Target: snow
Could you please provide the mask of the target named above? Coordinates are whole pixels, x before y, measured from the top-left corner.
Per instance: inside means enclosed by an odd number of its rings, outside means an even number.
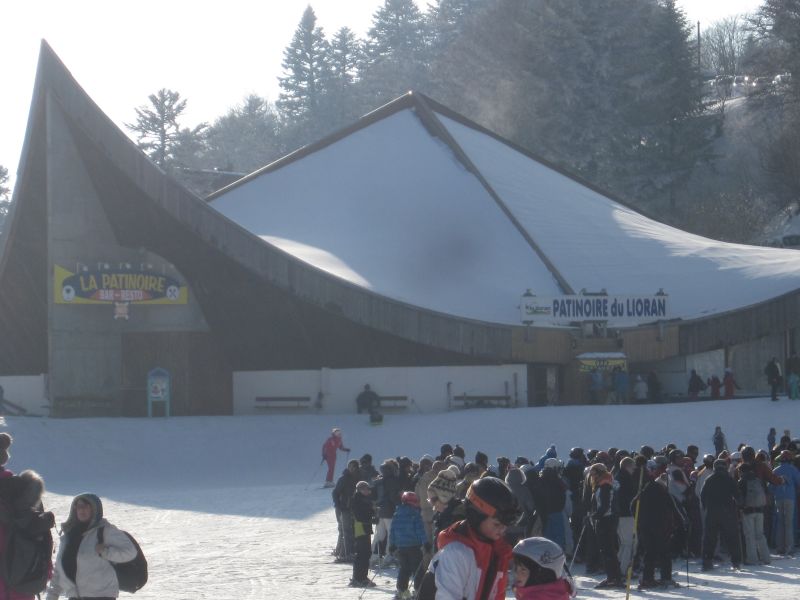
[[[519,298],[526,288],[545,298],[563,293],[535,250],[473,174],[466,170],[448,146],[431,135],[411,109],[403,109],[275,170],[256,175],[213,200],[214,208],[271,244],[320,269],[365,289],[420,307],[469,318],[505,324],[519,324]],[[800,288],[800,255],[793,251],[720,242],[694,235],[649,219],[526,156],[489,135],[444,116],[436,115],[519,223],[574,290],[622,295],[652,295],[662,288],[669,296],[670,318],[695,318],[749,306]]]
[[[49,489],[45,500],[59,522],[65,520],[71,496],[90,490],[103,497],[107,518],[137,536],[149,560],[151,581],[135,596],[140,599],[251,600],[269,598],[355,600],[362,592],[346,587],[351,573],[350,565],[333,564],[330,551],[337,537],[329,490],[321,489],[320,447],[334,425],[342,428],[352,457],[370,452],[378,463],[387,456],[437,454],[441,442],[461,443],[469,456],[482,449],[489,457],[525,455],[536,460],[553,442],[563,457],[571,446],[637,448],[644,443],[660,447],[672,440],[682,447],[696,442],[703,452],[710,450],[714,425],[721,425],[731,446],[745,440],[761,448],[771,425],[779,431],[797,426],[797,406],[762,398],[677,405],[476,409],[440,414],[388,415],[381,427],[370,426],[365,415],[265,415],[241,417],[194,417],[163,419],[58,419],[6,417],[0,428],[10,431],[15,439],[9,468],[17,472],[30,467],[42,473]],[[690,563],[692,588],[653,593],[658,598],[739,599],[768,598],[772,600],[796,598],[800,559],[790,559],[736,573],[721,569],[704,574],[695,560]],[[584,577],[581,566],[576,569],[581,598],[619,598],[620,592],[588,589],[599,577]],[[366,592],[363,598],[389,598],[394,589],[393,571],[377,575],[378,588]],[[675,561],[676,580],[685,583],[685,563]],[[342,454],[336,471],[345,467]]]
[[[404,110],[362,129],[325,148],[270,173],[250,179],[211,202],[214,208],[271,244],[320,269],[379,294],[436,311],[492,322],[519,323],[519,299],[529,281],[538,281],[541,293],[560,293],[557,284],[525,240],[475,178],[456,161],[451,151],[428,133],[410,110]]]

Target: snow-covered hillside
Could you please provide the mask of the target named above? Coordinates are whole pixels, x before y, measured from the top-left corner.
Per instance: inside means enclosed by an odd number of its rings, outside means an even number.
[[[48,486],[47,503],[60,521],[65,518],[71,496],[84,491],[96,492],[105,500],[108,519],[137,535],[150,561],[150,583],[135,596],[140,599],[233,600],[322,598],[356,600],[361,591],[345,587],[350,576],[349,565],[333,564],[330,553],[337,532],[328,490],[321,489],[320,446],[334,425],[341,427],[353,457],[369,451],[378,462],[387,456],[435,454],[443,442],[463,444],[469,457],[481,449],[491,457],[525,455],[536,459],[553,442],[563,456],[574,444],[589,448],[660,446],[672,441],[683,447],[692,442],[709,451],[714,425],[721,425],[731,446],[745,440],[757,447],[765,447],[768,428],[800,430],[798,404],[755,399],[671,405],[468,410],[454,413],[389,415],[382,426],[370,427],[364,415],[292,415],[155,419],[81,419],[5,418],[4,428],[15,436],[9,467],[16,472],[29,467],[43,474]],[[690,588],[650,593],[663,598],[796,598],[800,559],[775,561],[771,565],[736,574],[722,570],[701,575],[698,563],[691,563]],[[366,592],[363,598],[389,598],[395,587],[391,571],[375,577],[379,587]],[[619,597],[620,591],[599,592],[589,588],[598,578],[585,577],[577,567],[580,597]],[[685,583],[685,571],[676,578]],[[686,567],[675,562],[676,572]]]

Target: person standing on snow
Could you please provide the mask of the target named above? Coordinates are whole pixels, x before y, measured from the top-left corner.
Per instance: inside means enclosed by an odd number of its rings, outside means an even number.
[[[422,549],[424,546],[426,551],[430,551],[431,544],[426,535],[420,511],[420,502],[418,497],[414,492],[406,491],[401,495],[401,503],[397,508],[393,517],[389,537],[389,553],[397,553],[399,564],[399,569],[396,584],[397,592],[394,599],[401,600],[407,600],[411,598],[411,594],[408,589],[410,576],[417,570],[423,555]]]
[[[721,426],[717,425],[713,434],[712,439],[715,449],[715,456],[719,459],[719,455],[724,451],[727,450],[727,445],[725,436],[721,429]]]
[[[732,399],[734,396],[734,389],[741,390],[740,386],[738,384],[735,379],[732,369],[729,367],[725,369],[725,373],[723,378],[724,396],[725,399]]]
[[[513,547],[514,573],[515,577],[514,590],[516,600],[569,600],[577,595],[577,590],[570,576],[564,573],[566,557],[561,547],[553,541],[540,537],[533,537],[522,540]]]
[[[371,545],[372,523],[374,515],[374,511],[371,496],[370,484],[363,480],[356,483],[356,489],[351,502],[351,509],[354,523],[355,555],[350,583],[350,587],[375,587],[375,583],[368,578]]]
[[[333,479],[337,455],[337,450],[341,450],[349,453],[350,449],[343,446],[341,429],[333,427],[331,435],[325,442],[322,447],[322,460],[327,463],[328,468],[324,488],[334,487]]]
[[[335,554],[337,562],[349,562],[353,560],[354,554],[353,519],[351,508],[352,499],[356,489],[357,482],[363,479],[359,467],[359,460],[351,459],[348,463],[347,467],[337,481],[332,493],[332,497],[338,524],[338,536]]]
[[[432,559],[428,570],[423,578],[417,600],[504,600],[512,549],[504,538],[506,528],[517,521],[519,514],[515,498],[509,487],[500,479],[493,477],[485,477],[475,481],[469,488],[464,504],[466,509],[466,519],[455,523],[439,534],[437,542],[440,549]]]
[[[778,401],[778,391],[782,381],[782,375],[780,365],[774,356],[767,364],[765,367],[764,372],[771,390],[771,401]]]
[[[616,551],[618,516],[615,499],[616,492],[612,476],[603,463],[596,463],[590,468],[589,475],[592,490],[591,517],[594,527],[602,561],[606,574],[606,579],[598,584],[597,588],[623,587],[622,577]]]
[[[62,525],[62,534],[52,580],[46,596],[47,600],[55,600],[61,595],[70,598],[91,598],[111,600],[119,596],[119,584],[112,562],[129,562],[137,556],[137,550],[127,535],[108,522],[104,517],[102,503],[99,497],[93,494],[84,493],[74,498],[67,521]],[[99,531],[102,527],[104,542],[100,543]]]

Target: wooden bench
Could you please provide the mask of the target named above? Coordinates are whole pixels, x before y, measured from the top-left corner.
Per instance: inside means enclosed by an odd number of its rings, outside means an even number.
[[[402,411],[407,409],[409,401],[408,396],[379,396],[379,410],[384,411],[388,409],[394,411]]]
[[[112,397],[96,396],[58,396],[53,399],[50,411],[50,416],[55,417],[76,417],[99,416],[117,416],[119,411],[118,403]]]
[[[300,409],[308,409],[311,405],[311,398],[307,396],[259,396],[254,398],[254,405],[257,410],[285,409],[289,408]]]
[[[506,407],[507,408],[512,406],[512,398],[508,395],[470,395],[462,394],[453,396],[452,401],[454,405],[459,405],[464,408]]]

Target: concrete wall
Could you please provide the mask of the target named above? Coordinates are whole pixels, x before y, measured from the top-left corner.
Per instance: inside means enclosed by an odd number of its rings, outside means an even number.
[[[386,368],[297,371],[267,371],[237,372],[233,374],[234,414],[255,414],[260,412],[255,407],[254,399],[259,396],[271,397],[304,396],[311,398],[311,405],[319,398],[319,411],[326,413],[347,413],[356,411],[355,399],[367,383],[379,396],[407,396],[409,400],[408,410],[429,413],[448,411],[448,382],[452,395],[503,395],[508,383],[508,393],[520,407],[527,404],[527,369],[525,365],[500,365],[495,366]]]
[[[4,399],[24,408],[28,414],[38,416],[45,416],[50,413],[47,398],[47,378],[44,374],[34,376],[0,376],[0,386],[2,386]]]
[[[144,250],[122,247],[116,239],[66,123],[56,102],[48,96],[47,114],[48,310],[48,351],[49,391],[51,399],[63,396],[91,396],[116,397],[121,387],[122,365],[122,334],[128,332],[157,331],[207,331],[207,326],[198,305],[190,291],[188,304],[174,306],[130,304],[130,320],[113,320],[113,304],[83,305],[55,304],[53,278],[55,264],[71,270],[79,264],[115,263],[169,265],[166,261]],[[183,282],[187,280],[176,273]]]

